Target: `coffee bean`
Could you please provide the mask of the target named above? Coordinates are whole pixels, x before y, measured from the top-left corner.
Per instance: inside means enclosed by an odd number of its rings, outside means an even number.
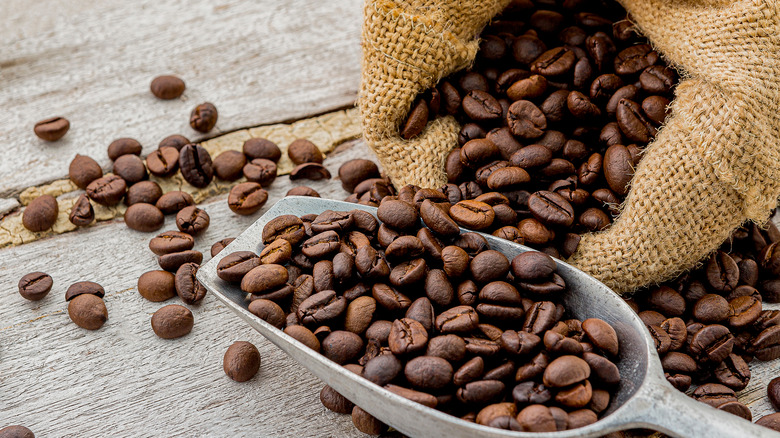
[[[352,422],[356,429],[368,435],[379,435],[388,429],[386,425],[359,407],[355,405],[352,411]]]
[[[85,293],[74,297],[68,304],[68,313],[71,320],[80,327],[90,330],[97,330],[105,323],[108,318],[108,313],[104,302],[101,296]]]
[[[735,261],[726,253],[719,251],[711,256],[707,263],[706,270],[706,277],[710,285],[718,291],[725,292],[733,290],[737,285],[739,278],[739,268]]]
[[[242,215],[250,215],[255,213],[267,203],[268,196],[268,192],[261,187],[261,185],[255,182],[246,182],[237,185],[232,188],[228,197],[228,205],[233,212]]]
[[[175,252],[162,255],[159,257],[158,262],[159,266],[164,270],[174,272],[178,270],[183,265],[187,263],[194,263],[199,265],[202,261],[203,256],[201,252],[193,250],[184,250],[186,251]]]
[[[72,284],[66,291],[65,296],[65,300],[69,301],[79,295],[86,294],[95,295],[101,298],[104,297],[105,293],[104,288],[100,285],[94,282],[88,281],[82,281]]]
[[[462,106],[465,113],[474,120],[481,121],[499,119],[502,115],[502,109],[496,98],[485,91],[475,89],[468,92],[463,99]]]
[[[212,103],[206,102],[196,106],[193,110],[190,117],[190,126],[195,130],[204,133],[211,131],[217,123],[218,113],[217,108]]]
[[[549,78],[563,75],[572,69],[576,60],[576,54],[571,50],[564,47],[558,47],[547,51],[543,53],[530,64],[530,68],[531,72],[543,75]]]
[[[731,311],[728,301],[720,295],[712,294],[707,294],[697,301],[693,309],[693,316],[695,318],[703,323],[708,324],[720,322],[726,319],[730,315]]]
[[[738,391],[745,388],[750,378],[750,371],[747,363],[743,360],[741,356],[732,353],[728,356],[715,368],[714,373],[715,378],[721,383],[730,388]]]
[[[277,145],[271,141],[264,138],[250,138],[243,143],[242,150],[244,155],[250,160],[261,158],[270,160],[277,163],[281,157],[281,151]]]
[[[78,154],[77,154],[71,162],[69,166],[69,178],[79,188],[84,189],[93,181],[103,176],[102,169],[96,161],[90,157]]]
[[[780,413],[776,413],[770,414],[764,416],[756,421],[756,424],[762,426],[766,427],[772,430],[780,432]]]
[[[126,211],[124,217],[126,225],[131,229],[144,232],[150,232],[161,228],[164,222],[164,215],[158,208],[151,204],[143,203],[136,203],[129,206]]]
[[[217,266],[217,276],[226,281],[231,282],[240,282],[247,273],[262,263],[259,256],[250,251],[238,251],[228,255],[221,259]]]
[[[213,178],[214,173],[212,161],[210,155],[207,150],[200,145],[189,144],[180,149],[179,160],[179,165],[181,172],[183,178],[191,185],[198,188],[203,188],[207,186]]]
[[[235,341],[226,351],[223,358],[223,369],[226,375],[236,382],[244,382],[253,378],[259,370],[261,365],[261,356],[257,348],[249,342],[243,341]]]
[[[175,288],[177,293],[183,302],[191,305],[199,302],[205,297],[206,291],[205,287],[197,280],[195,276],[200,264],[189,262],[181,265],[177,270],[175,276]]]
[[[305,139],[297,139],[291,143],[288,147],[287,153],[292,162],[297,165],[305,163],[322,163],[324,158],[322,153],[316,145],[310,141]]]
[[[320,392],[320,400],[323,406],[334,412],[342,414],[351,414],[354,404],[326,384]]]
[[[289,277],[287,269],[280,265],[270,264],[268,265],[260,265],[248,271],[243,277],[241,281],[241,288],[245,293],[261,294],[278,288],[286,283]]]
[[[163,195],[161,187],[156,182],[150,181],[142,181],[132,185],[127,191],[125,199],[125,204],[129,206],[139,203],[143,203],[150,204],[154,206]]]
[[[552,409],[540,404],[533,404],[526,407],[518,413],[517,418],[518,423],[521,425],[521,430],[532,432],[553,432],[557,431],[556,421],[551,412]]]
[[[723,403],[716,408],[735,415],[736,415],[745,419],[752,422],[752,414],[748,407],[741,403],[736,401]]]
[[[621,51],[616,57],[614,63],[616,73],[620,75],[633,75],[638,73],[657,62],[659,58],[658,53],[654,51],[649,44],[639,44],[627,48]]]
[[[214,257],[233,241],[236,239],[234,238],[226,238],[214,243],[211,247],[210,252],[211,256]],[[186,234],[185,232],[181,234]]]
[[[527,140],[541,137],[547,127],[547,121],[544,113],[535,105],[531,102],[526,100],[518,100],[509,107],[506,119],[507,124],[514,135]]]
[[[467,383],[456,391],[456,398],[463,403],[476,404],[485,404],[496,400],[501,394],[505,390],[505,386],[503,382],[496,380],[480,380]]]
[[[570,203],[558,194],[553,192],[545,191],[535,192],[529,199],[528,202],[529,209],[536,219],[546,224],[567,227],[573,223],[574,217],[574,211]]]
[[[113,206],[119,203],[125,194],[127,186],[125,180],[118,176],[114,175],[107,175],[91,182],[86,188],[86,195],[92,200],[101,205],[108,206]]]
[[[166,137],[159,142],[158,148],[161,149],[165,147],[172,147],[179,151],[183,148],[182,147],[190,143],[190,140],[183,136],[178,134],[174,134]]]
[[[159,99],[168,100],[175,99],[181,96],[185,89],[185,84],[183,80],[176,76],[170,75],[162,75],[164,76],[159,76],[153,79],[150,85],[150,89],[153,95]]]
[[[640,105],[633,101],[623,98],[617,103],[616,112],[617,121],[621,131],[629,140],[645,143],[649,142],[656,135],[656,129],[652,124],[645,116],[641,109]]]
[[[192,236],[188,234],[176,231],[167,231],[159,234],[150,240],[149,247],[152,252],[159,256],[176,252],[191,250],[194,246],[194,240]]]
[[[85,226],[91,224],[94,220],[95,217],[94,210],[86,195],[87,194],[81,194],[72,207],[69,216],[70,222],[78,226]]]
[[[732,351],[734,343],[734,337],[726,327],[716,324],[705,326],[694,334],[690,342],[690,349],[693,354],[699,356],[700,359],[716,363],[723,361]]]
[[[190,194],[182,191],[171,191],[162,195],[155,205],[158,208],[165,214],[169,214],[176,213],[186,207],[194,204],[194,200]]]
[[[50,291],[53,285],[53,280],[51,276],[42,272],[32,272],[22,277],[18,284],[18,289],[21,296],[26,299],[32,301],[38,301],[44,298]]]
[[[776,377],[770,381],[767,387],[767,393],[770,401],[775,408],[776,409],[780,409],[780,377]]]
[[[545,386],[557,388],[568,386],[582,381],[586,379],[590,376],[590,368],[584,360],[576,356],[566,355],[568,356],[562,356],[552,361],[545,369],[543,379]]]
[[[321,164],[308,162],[310,163],[304,163],[297,166],[290,172],[290,180],[306,179],[315,181],[325,179],[330,179],[331,175],[328,169]]]
[[[270,185],[276,178],[277,174],[277,164],[270,160],[261,158],[259,159],[254,159],[250,162],[244,165],[242,171],[247,180],[249,181],[258,183],[264,186]]]
[[[130,138],[119,138],[110,143],[107,150],[108,157],[113,161],[117,160],[120,156],[129,154],[134,155],[140,155],[142,151],[142,145],[137,140]]]
[[[429,116],[429,109],[425,100],[421,99],[413,103],[406,120],[400,132],[401,138],[408,140],[417,136],[422,133],[427,123]]]
[[[175,277],[171,272],[157,270],[147,272],[141,275],[138,280],[137,287],[139,294],[149,301],[158,302],[168,300],[176,295],[175,284]]]
[[[283,215],[275,218],[268,222],[263,228],[262,237],[263,242],[267,244],[278,238],[286,239],[292,245],[297,245],[305,237],[305,233],[303,223],[297,216],[291,215]]]
[[[33,232],[41,232],[50,229],[56,222],[59,210],[57,201],[52,195],[41,195],[32,201],[22,212],[22,223],[25,228]]]
[[[750,349],[757,359],[765,361],[773,360],[780,357],[780,325],[775,325],[767,328],[760,332],[754,339]]]
[[[11,425],[0,429],[0,438],[35,438],[34,434],[31,430],[26,427],[19,425]]]
[[[179,211],[176,216],[176,224],[180,231],[184,232],[191,235],[196,235],[201,233],[207,229],[210,223],[210,218],[207,212],[195,206],[188,206]]]
[[[598,348],[605,352],[612,357],[616,357],[618,353],[618,337],[613,327],[601,319],[590,318],[582,321],[582,329],[592,343]]]
[[[416,388],[424,390],[438,390],[443,388],[452,382],[453,373],[453,369],[449,362],[442,358],[434,356],[419,356],[407,362],[404,370],[404,374],[408,381]]]
[[[165,339],[173,339],[185,336],[191,332],[194,324],[194,319],[191,311],[180,305],[172,304],[164,306],[156,311],[152,316],[151,321],[151,325],[154,332],[158,337]]]
[[[37,122],[34,126],[34,132],[36,136],[43,140],[52,142],[61,139],[68,131],[70,127],[70,123],[66,118],[60,117],[51,117]]]
[[[473,200],[465,200],[459,202],[451,207],[450,211],[450,215],[455,222],[467,228],[478,230],[484,229],[490,226],[495,218],[495,213],[492,207],[485,203]]]
[[[603,159],[603,168],[604,176],[610,188],[616,193],[622,196],[626,195],[628,191],[628,185],[633,175],[633,171],[632,159],[627,148],[621,145],[612,145],[607,150]]]
[[[346,162],[340,166],[338,172],[343,189],[351,193],[354,190],[358,183],[370,178],[379,178],[380,174],[377,165],[371,161],[363,159],[354,159]]]
[[[358,356],[363,348],[364,344],[363,340],[356,334],[348,331],[334,331],[327,336],[322,342],[322,354],[329,359],[339,364],[343,364],[348,362]]]
[[[213,160],[213,166],[215,175],[222,180],[230,181],[234,181],[238,179],[242,176],[242,171],[247,162],[246,156],[241,152],[233,150],[229,150],[221,153]],[[273,177],[275,178],[276,174],[274,164],[274,173]]]

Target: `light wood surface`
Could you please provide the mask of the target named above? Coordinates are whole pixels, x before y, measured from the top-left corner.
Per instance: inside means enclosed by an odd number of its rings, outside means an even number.
[[[31,7],[28,0],[6,0],[2,5],[9,26],[0,26],[0,105],[13,109],[0,119],[0,139],[5,159],[0,161],[0,218],[25,202],[25,191],[66,178],[68,164],[76,152],[93,156],[108,170],[107,145],[114,138],[127,135],[141,140],[146,155],[167,134],[181,133],[195,140],[238,131],[212,141],[216,148],[234,144],[246,135],[267,135],[268,127],[247,130],[243,128],[305,118],[353,105],[359,80],[360,1],[274,1],[140,0],[135,2],[84,0],[41,0]],[[0,249],[0,425],[25,424],[39,436],[222,436],[340,437],[363,436],[352,427],[350,418],[328,412],[317,399],[321,383],[224,308],[212,295],[193,308],[196,320],[193,332],[180,340],[157,339],[150,327],[151,314],[166,303],[152,303],[141,298],[135,287],[138,275],[158,267],[146,244],[153,235],[129,230],[119,218],[63,234],[39,236],[37,241]],[[94,280],[105,286],[109,321],[94,333],[75,326],[68,317],[64,293],[69,284],[83,280]],[[266,210],[249,217],[236,216],[227,208],[224,189],[201,194],[201,205],[211,216],[212,225],[196,244],[207,260],[210,246],[215,241],[238,234]],[[232,382],[221,370],[222,355],[234,340],[251,340],[264,357],[259,375],[247,383]],[[775,363],[752,363],[753,380],[741,396],[756,418],[773,411],[765,396],[765,384],[779,373]],[[29,302],[18,296],[16,283],[21,276],[36,269],[50,273],[55,287],[42,302]],[[189,85],[182,99],[163,103],[147,92],[150,79],[161,73],[179,74]],[[215,102],[221,114],[216,131],[199,137],[187,124],[190,108],[204,100]],[[47,144],[32,135],[33,123],[54,114],[70,118],[73,128],[61,143]],[[362,140],[341,144],[324,162],[335,177],[339,165],[350,158],[374,158]],[[343,199],[346,195],[337,180],[307,183],[327,198]],[[282,176],[269,189],[268,207],[295,185]],[[295,135],[323,139],[334,131],[322,126]],[[80,192],[60,192],[62,201]],[[164,229],[175,229],[172,217],[168,217]]]

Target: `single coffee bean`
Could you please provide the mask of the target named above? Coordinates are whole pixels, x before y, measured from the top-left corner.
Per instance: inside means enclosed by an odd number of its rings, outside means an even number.
[[[278,238],[286,239],[292,245],[297,245],[306,236],[303,223],[297,216],[291,215],[281,215],[268,222],[263,228],[262,237],[263,242],[267,244]]]
[[[86,188],[86,195],[92,200],[101,205],[108,206],[113,206],[119,203],[126,193],[127,186],[125,180],[118,176],[114,175],[107,175],[91,182]]]
[[[623,98],[617,103],[616,112],[616,116],[619,127],[623,134],[629,139],[638,142],[647,143],[656,135],[656,129],[650,121],[645,116],[639,104],[631,100]]]
[[[265,247],[258,256],[260,263],[265,264],[285,264],[290,260],[292,252],[292,248],[288,241],[281,239],[277,239]]]
[[[496,380],[477,380],[466,384],[458,389],[456,393],[457,399],[463,403],[470,404],[486,404],[495,401],[505,391],[505,386],[503,382]]]
[[[654,51],[649,44],[640,44],[631,46],[619,52],[615,59],[614,64],[616,73],[620,75],[633,75],[638,73],[657,62],[659,58],[658,53]]]
[[[177,98],[181,96],[185,89],[185,84],[183,80],[176,76],[170,75],[162,75],[164,76],[159,76],[153,79],[150,85],[150,90],[155,97],[164,100],[169,100]]]
[[[697,301],[693,308],[693,316],[699,321],[706,324],[716,323],[724,320],[730,315],[731,311],[728,301],[722,296],[714,294],[707,294]]]
[[[204,133],[211,131],[217,123],[218,115],[217,108],[212,103],[206,102],[196,106],[193,110],[190,117],[190,126],[195,130]]]
[[[701,359],[716,363],[723,361],[732,351],[734,343],[734,337],[726,327],[716,324],[705,326],[693,335],[689,345],[690,351]]]
[[[463,99],[462,106],[465,113],[472,119],[478,121],[484,121],[498,119],[502,116],[502,109],[495,97],[484,91],[475,89],[470,91]]]
[[[521,426],[521,430],[532,432],[554,432],[558,430],[555,419],[549,407],[539,404],[533,404],[526,407],[519,412],[517,416],[517,421]]]
[[[154,231],[162,227],[164,223],[164,215],[158,208],[151,204],[143,203],[136,203],[129,206],[126,211],[124,217],[126,225],[131,229],[144,232],[149,232]]]
[[[158,262],[159,266],[164,270],[174,272],[178,270],[181,265],[188,263],[194,263],[199,265],[202,261],[203,257],[201,252],[193,250],[186,250],[184,251],[176,252],[165,254],[159,257]]]
[[[186,207],[194,204],[194,200],[190,194],[182,191],[172,191],[162,195],[155,205],[158,208],[165,214],[169,214],[176,213]]]
[[[226,238],[214,243],[211,247],[210,252],[211,256],[214,257],[220,252],[227,246],[235,240],[235,238]],[[186,234],[185,232],[181,234]]]
[[[576,61],[576,56],[573,51],[565,47],[558,47],[547,51],[543,53],[531,63],[530,68],[531,72],[543,75],[547,77],[553,77],[560,76],[568,72],[573,68]]]
[[[582,321],[582,329],[594,346],[600,349],[612,357],[617,357],[619,347],[617,334],[612,326],[600,319],[594,318],[590,318]]]
[[[772,414],[766,415],[761,418],[757,420],[755,424],[766,427],[770,429],[775,431],[780,432],[780,413],[776,413]]]
[[[226,375],[236,382],[244,382],[253,378],[259,370],[261,365],[261,356],[259,351],[252,343],[244,341],[235,341],[226,351],[223,358],[223,369]]]
[[[108,320],[108,313],[103,299],[99,296],[91,294],[83,294],[77,296],[70,301],[68,305],[68,313],[71,320],[80,327],[90,330],[97,330]]]
[[[150,240],[149,247],[152,252],[159,256],[176,252],[191,250],[194,246],[194,238],[189,234],[176,231],[167,231],[159,234]]]
[[[380,174],[377,166],[373,161],[362,159],[354,159],[346,162],[339,167],[338,174],[343,188],[349,192],[353,192],[358,183],[370,178],[379,178]]]
[[[132,185],[147,178],[147,170],[141,158],[136,155],[129,154],[118,157],[113,166],[113,173],[125,180],[128,185]]]
[[[443,388],[452,382],[453,373],[453,369],[450,363],[446,360],[442,358],[434,356],[419,356],[406,363],[404,370],[404,374],[407,380],[414,387],[423,390],[438,390]]]
[[[435,322],[435,326],[438,331],[442,333],[466,333],[476,328],[479,322],[479,318],[475,309],[469,306],[457,306],[443,312],[436,317]]]
[[[285,324],[285,314],[283,309],[279,305],[272,301],[264,299],[257,299],[250,302],[248,309],[250,312],[277,328],[281,329]]]
[[[297,166],[290,172],[290,180],[306,179],[315,181],[325,179],[330,179],[331,175],[328,169],[321,164],[308,162],[309,163],[304,163]]]
[[[342,414],[351,414],[354,404],[326,384],[320,392],[320,400],[324,407],[334,412]]]
[[[288,325],[284,330],[285,333],[306,346],[318,352],[320,351],[320,342],[314,334],[310,330],[305,327],[301,325]]]
[[[204,188],[212,181],[214,173],[212,161],[210,155],[207,150],[200,145],[193,144],[189,144],[180,149],[179,160],[179,165],[181,172],[183,178],[191,185],[198,188]]]
[[[495,218],[495,213],[492,207],[486,203],[473,200],[463,200],[452,206],[450,210],[450,215],[455,222],[467,228],[478,230],[484,229],[491,226]]]
[[[736,262],[727,254],[721,251],[712,255],[708,261],[706,267],[706,277],[710,285],[718,291],[724,292],[728,292],[732,290],[736,287],[739,280],[739,268]]]
[[[171,273],[166,271],[157,270],[144,273],[138,278],[137,287],[139,294],[149,301],[158,302],[168,300],[176,295],[175,284],[175,276]]]
[[[232,188],[228,197],[228,206],[234,212],[241,215],[250,215],[255,213],[267,203],[268,193],[265,189],[262,189],[261,185],[255,182],[246,182],[237,185]]]
[[[355,428],[359,431],[369,435],[380,435],[389,427],[359,407],[355,405],[352,411],[352,421]]]
[[[370,359],[366,362],[362,372],[362,376],[374,383],[378,385],[383,386],[391,382],[400,374],[403,369],[403,364],[396,356],[391,353],[383,353]]]
[[[750,349],[758,360],[767,361],[777,359],[780,355],[780,325],[775,325],[767,328],[760,332],[754,339]]]
[[[140,155],[142,151],[142,145],[137,140],[130,138],[119,138],[110,143],[107,150],[108,157],[113,161],[119,158],[120,156],[129,154],[136,155]]]
[[[317,191],[310,187],[306,186],[296,186],[288,191],[285,196],[297,196],[320,197],[320,195]]]
[[[70,127],[69,121],[63,117],[54,117],[42,120],[36,123],[34,127],[34,132],[36,136],[43,140],[52,142],[61,139],[68,131]]]
[[[732,353],[726,359],[716,366],[713,374],[718,381],[732,389],[737,390],[741,390],[746,387],[751,375],[748,365],[742,357]]]
[[[217,266],[217,276],[226,281],[231,282],[240,282],[247,273],[261,264],[260,257],[251,251],[238,251],[228,255],[221,259]]]
[[[37,301],[43,299],[50,291],[53,285],[53,280],[51,276],[42,272],[32,272],[22,277],[18,284],[18,289],[21,296],[26,299],[32,301]]]
[[[78,154],[77,154],[71,162],[69,166],[69,178],[79,188],[84,189],[93,181],[103,176],[102,169],[96,161],[90,157]]]
[[[377,215],[378,219],[391,227],[402,230],[408,229],[417,225],[419,216],[415,208],[411,204],[398,200],[389,200],[382,203],[377,210]]]
[[[429,108],[425,100],[421,99],[413,103],[406,120],[400,131],[400,135],[404,140],[408,140],[421,134],[427,123],[429,116]]]
[[[518,100],[509,107],[506,117],[507,124],[514,135],[523,139],[535,139],[541,137],[547,127],[547,121],[544,113],[538,107],[528,100]]]
[[[41,232],[50,229],[56,222],[59,211],[57,200],[52,195],[41,195],[31,202],[22,212],[22,223],[24,227],[33,232]]]
[[[247,180],[249,181],[258,183],[264,186],[270,185],[276,178],[277,174],[277,168],[276,163],[270,160],[260,158],[258,159],[254,159],[250,162],[244,165],[242,171]]]
[[[241,289],[247,293],[259,294],[274,290],[284,285],[287,281],[289,277],[288,271],[281,265],[270,264],[268,265],[261,265],[252,269],[244,275],[241,281]]]
[[[78,226],[85,226],[91,224],[95,218],[94,210],[86,194],[81,194],[72,207],[69,216],[70,222]]]
[[[196,235],[201,233],[207,229],[210,222],[210,218],[207,212],[195,206],[188,206],[179,211],[176,216],[176,224],[180,231],[184,232],[191,235]]]
[[[0,438],[35,438],[34,434],[31,430],[26,427],[19,425],[11,425],[0,429]]]
[[[330,333],[322,342],[322,354],[329,359],[339,364],[343,364],[347,363],[358,356],[362,350],[364,345],[362,338],[356,334],[348,331],[337,330]]]
[[[667,286],[661,286],[652,290],[646,302],[653,308],[665,315],[674,317],[682,315],[686,308],[685,299],[675,290]],[[662,317],[660,321],[656,321],[654,325],[661,325],[661,323],[665,318]]]
[[[573,223],[574,217],[574,210],[570,203],[557,193],[546,191],[535,192],[529,199],[528,202],[529,209],[536,219],[546,224],[567,227]]]
[[[238,179],[242,176],[242,170],[247,163],[246,156],[241,152],[233,150],[229,150],[221,153],[213,160],[213,166],[215,175],[222,180],[230,181],[234,181]],[[274,178],[276,176],[274,171]]]
[[[65,296],[65,300],[69,301],[76,297],[76,296],[84,294],[95,295],[101,298],[105,296],[105,291],[103,287],[97,283],[89,281],[82,281],[72,284],[66,291]]]
[[[159,142],[158,148],[161,149],[165,147],[172,147],[179,151],[186,145],[191,143],[190,140],[183,136],[178,134],[174,134],[166,137]]]
[[[271,141],[264,138],[251,138],[243,143],[242,150],[244,155],[250,160],[261,158],[270,160],[277,163],[281,157],[281,150],[276,144]]]
[[[175,276],[175,288],[177,293],[184,303],[192,305],[200,302],[205,296],[207,291],[203,285],[197,280],[195,276],[199,267],[198,263],[189,262],[181,265],[177,270]]]
[[[548,365],[544,372],[543,381],[545,386],[557,388],[568,386],[583,381],[589,377],[591,371],[589,365],[582,359],[576,356],[567,355],[556,358]]]
[[[692,397],[696,400],[705,403],[715,408],[725,403],[738,401],[736,396],[735,391],[721,384],[715,383],[706,383],[693,390]]]
[[[319,149],[313,142],[305,139],[297,139],[288,145],[287,153],[292,162],[297,165],[305,163],[322,163],[324,159],[322,152]]]
[[[180,305],[172,304],[158,309],[152,316],[151,321],[151,325],[154,332],[158,337],[165,339],[173,339],[182,337],[190,333],[194,324],[194,320],[192,312],[188,309]]]
[[[780,377],[776,377],[770,381],[767,387],[767,394],[770,401],[775,408],[780,410]]]
[[[628,191],[628,185],[633,175],[633,168],[632,159],[627,148],[621,145],[612,145],[607,150],[604,156],[603,167],[604,176],[610,188],[616,193],[622,196],[626,195]]]
[[[150,181],[142,181],[132,185],[128,190],[125,199],[125,204],[129,206],[134,204],[141,203],[150,204],[154,206],[163,195],[161,187],[156,182]]]

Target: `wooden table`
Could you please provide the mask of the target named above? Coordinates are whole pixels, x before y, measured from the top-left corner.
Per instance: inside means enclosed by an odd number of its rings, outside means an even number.
[[[84,0],[40,0],[32,8],[27,0],[5,0],[3,9],[8,25],[0,27],[0,107],[4,108],[0,131],[4,159],[0,163],[0,218],[0,235],[18,219],[19,206],[35,194],[52,190],[66,206],[78,193],[65,180],[69,163],[76,153],[92,156],[109,172],[106,148],[112,139],[125,136],[140,139],[147,155],[164,136],[178,132],[198,141],[237,131],[206,143],[215,151],[238,147],[247,136],[265,134],[283,139],[300,135],[317,139],[328,148],[338,146],[324,162],[335,176],[339,165],[350,158],[374,156],[361,140],[349,140],[359,131],[354,110],[340,111],[353,105],[359,84],[361,1],[245,0],[140,0],[136,2]],[[196,324],[191,334],[179,340],[161,340],[151,332],[150,317],[162,304],[145,301],[134,288],[139,275],[158,266],[147,245],[151,235],[129,230],[121,220],[108,220],[74,231],[38,235],[0,244],[0,310],[0,425],[25,424],[39,436],[323,436],[345,437],[362,435],[353,428],[349,417],[328,412],[318,401],[319,381],[229,312],[212,295],[193,308]],[[64,291],[71,283],[83,280],[97,281],[105,287],[109,321],[95,332],[81,329],[68,319]],[[195,246],[206,255],[212,242],[238,234],[261,214],[240,218],[226,207],[225,185],[200,193],[200,205],[210,214],[212,225]],[[259,375],[247,383],[235,383],[222,372],[222,355],[234,340],[249,340],[259,348],[264,359]],[[55,287],[45,300],[31,303],[18,296],[16,285],[22,274],[42,269],[54,277]],[[754,379],[741,396],[757,417],[770,412],[764,385],[772,371],[766,363],[753,366]],[[180,75],[189,87],[181,99],[159,102],[147,90],[153,76],[168,73]],[[34,122],[53,115],[69,117],[73,128],[63,140],[49,145],[31,134]],[[216,129],[206,137],[188,128],[189,110],[202,101],[213,101],[221,114]],[[327,198],[342,199],[346,196],[337,179],[309,184]],[[270,188],[269,206],[294,186],[282,176]],[[164,229],[175,229],[173,218],[168,217]],[[105,211],[105,219],[122,213]],[[255,131],[242,128],[272,125]]]

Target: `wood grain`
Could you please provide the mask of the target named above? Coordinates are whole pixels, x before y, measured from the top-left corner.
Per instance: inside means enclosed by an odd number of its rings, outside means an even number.
[[[136,137],[144,146],[144,155],[156,148],[159,141],[169,134],[180,133],[196,141],[243,128],[301,118],[353,105],[359,84],[361,1],[254,0],[141,0],[130,2],[115,0],[41,0],[33,6],[26,0],[5,0],[2,9],[9,26],[0,26],[0,41],[4,42],[0,57],[0,107],[11,109],[0,120],[0,139],[5,159],[0,162],[0,198],[17,194],[23,189],[67,176],[68,165],[76,153],[92,156],[107,170],[110,164],[105,150],[115,137]],[[161,102],[149,93],[149,82],[159,74],[177,74],[187,82],[187,89],[181,99]],[[215,130],[204,136],[188,127],[190,110],[203,101],[212,101],[221,114]],[[36,121],[55,115],[65,116],[71,123],[71,131],[59,142],[47,143],[34,136],[32,128]]]

